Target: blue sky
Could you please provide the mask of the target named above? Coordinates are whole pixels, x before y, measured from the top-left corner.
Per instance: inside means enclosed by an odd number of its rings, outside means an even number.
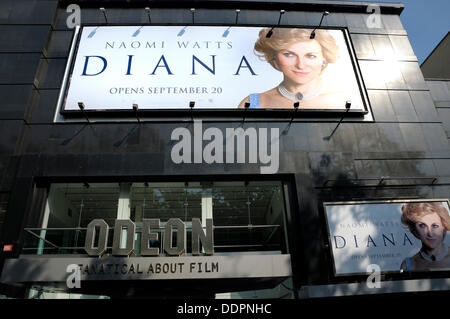
[[[450,28],[450,0],[407,0],[399,1],[378,0],[374,2],[399,2],[404,4],[405,8],[400,16],[403,25],[406,30],[413,49],[418,59],[419,65],[422,63],[448,32]]]

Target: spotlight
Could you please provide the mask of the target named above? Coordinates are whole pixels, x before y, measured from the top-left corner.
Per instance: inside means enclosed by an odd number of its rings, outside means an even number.
[[[133,109],[133,110],[135,113],[136,118],[139,124],[141,123],[138,115],[138,104],[134,104],[132,105]]]
[[[145,9],[144,9],[147,14],[149,22],[149,24],[153,23],[151,21],[151,17],[150,13],[151,11],[149,7],[145,7]]]
[[[312,33],[311,31],[310,39],[314,39],[315,37],[315,30],[319,27],[320,27],[325,16],[329,15],[330,13],[328,11],[324,11],[321,18],[319,25],[313,29]]]
[[[194,122],[193,113],[193,109],[195,105],[195,101],[190,101],[189,104],[190,109],[191,117],[192,122]]]
[[[190,10],[192,13],[192,24],[195,24],[195,13],[196,9],[195,8],[191,8]]]
[[[105,19],[105,23],[108,23],[107,17],[106,10],[104,7],[100,7],[99,9],[103,14]]]
[[[231,27],[230,25],[225,31],[222,36],[222,37],[226,38],[229,35]],[[238,22],[238,19],[240,11],[240,9],[237,9],[235,10],[236,14],[235,23],[237,26]]]
[[[244,113],[242,123],[242,125],[244,125],[245,119],[245,115],[247,111],[248,108],[249,110],[250,106],[250,102],[245,102],[244,107]]]
[[[348,111],[350,109],[351,105],[351,101],[347,100],[349,101],[346,101],[345,107]]]
[[[347,100],[345,104],[346,111],[343,114],[340,120],[337,125],[333,130],[331,134],[328,136],[323,138],[323,139],[329,141],[327,140],[331,140],[330,139],[337,129],[342,122],[346,114],[347,114],[351,107],[351,101],[349,100]]]
[[[300,103],[298,100],[297,102],[296,102],[293,104],[294,108],[294,112],[292,117],[290,121],[290,123],[292,123],[297,111],[298,111]]]
[[[266,35],[266,38],[270,38],[272,36],[273,32],[273,31],[276,26],[273,26]],[[280,24],[281,19],[282,15],[287,11],[284,10],[280,10],[280,13],[277,25],[278,27]]]
[[[294,110],[293,114],[292,115],[291,119],[288,124],[286,128],[283,130],[282,134],[285,135],[287,134],[291,126],[295,116],[299,108],[300,102],[298,101],[293,104]]]
[[[85,110],[85,106],[83,102],[78,102],[78,106],[81,111],[85,117],[88,123],[90,123],[90,121],[87,115],[84,110]]]

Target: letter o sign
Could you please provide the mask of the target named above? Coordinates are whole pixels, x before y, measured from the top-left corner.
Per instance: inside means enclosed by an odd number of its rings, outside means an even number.
[[[101,256],[105,252],[107,248],[107,244],[109,227],[107,223],[102,219],[95,219],[88,224],[87,228],[87,232],[85,240],[85,250],[89,256]],[[99,233],[98,240],[98,244],[95,248],[95,240],[97,232]]]

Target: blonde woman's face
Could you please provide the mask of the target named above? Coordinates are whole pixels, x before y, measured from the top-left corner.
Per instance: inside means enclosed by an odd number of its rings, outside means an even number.
[[[432,249],[436,248],[440,245],[444,238],[444,228],[441,219],[437,213],[431,213],[433,214],[428,214],[420,218],[415,224],[416,230],[423,244],[427,246],[428,248]]]
[[[281,72],[283,72],[284,76],[295,84],[299,85],[308,83],[320,76],[323,66],[324,59],[321,46],[316,40],[306,40],[301,42],[296,42],[281,50],[277,53],[276,58],[278,66]]]

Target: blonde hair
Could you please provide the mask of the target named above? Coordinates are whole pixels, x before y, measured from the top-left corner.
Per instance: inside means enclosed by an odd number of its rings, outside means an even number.
[[[410,203],[404,204],[401,208],[402,212],[401,221],[410,231],[415,237],[419,238],[416,230],[415,225],[419,220],[421,218],[426,215],[436,213],[440,218],[445,231],[448,231],[450,228],[450,216],[446,208],[445,208],[438,202],[420,202],[418,203]]]
[[[288,47],[290,44],[298,42],[309,41],[312,30],[308,29],[288,28],[277,28],[273,30],[273,34],[268,39],[266,36],[270,28],[265,28],[259,31],[259,37],[254,46],[254,52],[259,58],[264,59],[276,69],[278,69],[275,63],[276,54],[280,51]],[[329,63],[335,63],[339,57],[339,48],[335,40],[328,31],[320,29],[315,31],[315,40],[318,42],[322,49],[322,54],[325,59],[324,69]]]

